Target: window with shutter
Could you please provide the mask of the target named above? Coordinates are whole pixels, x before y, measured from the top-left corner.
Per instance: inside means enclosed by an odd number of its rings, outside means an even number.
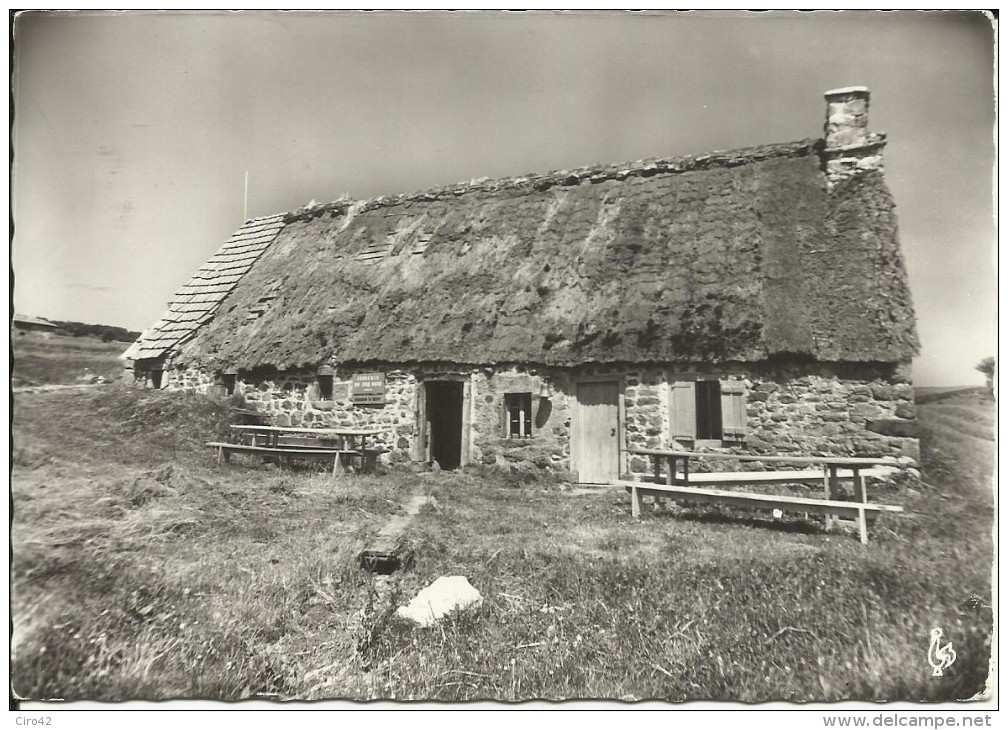
[[[669,408],[672,439],[682,441],[744,441],[746,434],[746,399],[744,383],[740,380],[718,380],[710,376],[690,375],[686,379],[670,382],[670,401]]]
[[[747,418],[745,384],[740,380],[724,380],[720,382],[721,397],[720,395],[723,430],[723,439],[733,441],[745,441],[746,434]]]
[[[695,381],[678,381],[670,384],[670,417],[672,438],[678,440],[695,440],[697,432],[696,414]]]

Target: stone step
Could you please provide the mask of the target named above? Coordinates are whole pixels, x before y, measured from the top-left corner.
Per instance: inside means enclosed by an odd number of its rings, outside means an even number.
[[[404,514],[395,515],[386,523],[369,544],[359,555],[359,563],[361,568],[369,572],[386,575],[400,569],[406,569],[412,564],[413,558],[412,551],[400,543],[399,538],[423,505],[429,499],[424,495],[413,495],[404,507]]]

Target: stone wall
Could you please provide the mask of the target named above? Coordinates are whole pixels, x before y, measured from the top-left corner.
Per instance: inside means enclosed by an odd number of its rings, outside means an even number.
[[[483,371],[473,375],[473,412],[472,417],[473,461],[517,471],[547,470],[566,477],[570,476],[570,418],[569,376],[565,371],[510,368],[499,372]],[[505,395],[509,393],[527,393],[531,395],[532,413],[532,436],[528,438],[508,438],[504,421],[506,408]],[[544,384],[549,390],[546,397],[539,397]]]
[[[381,459],[392,463],[410,459],[418,432],[415,420],[417,389],[425,380],[460,379],[470,382],[469,461],[519,471],[545,470],[572,479],[571,434],[575,377],[568,370],[545,368],[467,369],[427,366],[411,371],[386,369],[386,404],[356,405],[349,400],[354,372],[373,372],[381,368],[333,369],[333,399],[320,401],[318,377],[306,372],[238,374],[233,390],[272,424],[288,427],[379,427],[383,432],[376,444],[388,452]],[[746,441],[717,445],[682,442],[680,447],[736,453],[907,457],[919,460],[919,444],[913,433],[916,410],[908,373],[896,366],[864,364],[827,365],[804,362],[781,362],[720,368],[715,374],[743,379],[746,391]],[[686,368],[594,366],[578,371],[577,376],[609,376],[624,383],[623,435],[628,448],[666,448],[670,446],[669,384],[683,373],[714,372],[698,365]],[[164,372],[165,387],[225,395],[221,376],[195,370],[168,367]],[[508,438],[505,423],[507,393],[531,394],[533,424],[531,438]],[[629,455],[620,470],[638,479],[652,472],[649,460]]]
[[[669,394],[667,373],[665,369],[648,368],[640,370],[631,370],[625,374],[625,396],[624,400],[625,414],[624,432],[627,448],[667,449],[669,443],[670,423],[668,404]]]
[[[219,378],[212,373],[194,368],[187,368],[183,369],[167,366],[163,372],[161,389],[178,390],[209,394],[212,388],[219,382]]]
[[[742,377],[746,391],[746,441],[718,446],[703,446],[699,450],[774,455],[831,455],[877,457],[905,457],[919,461],[919,441],[913,434],[917,415],[908,371],[889,365],[861,364],[829,365],[801,363],[783,363],[742,366],[733,365],[716,372],[720,375]],[[639,385],[634,385],[634,372],[627,375],[625,434],[629,448],[666,448],[670,444],[669,381],[676,381],[676,370],[641,370]],[[630,457],[625,469],[635,478],[643,478],[651,472],[651,461],[642,457]],[[680,372],[712,372],[709,368],[698,366]],[[698,448],[694,442],[684,441],[677,445],[690,450]],[[725,468],[714,462],[699,468]]]
[[[883,435],[867,429],[870,422],[885,421],[911,421],[917,416],[910,382],[893,382],[876,374],[875,378],[855,379],[821,375],[806,375],[790,378],[754,377],[749,384],[747,405],[749,433],[745,448],[758,453],[854,455],[870,457],[903,456],[919,460],[919,444],[916,438]]]
[[[306,372],[289,372],[254,375],[242,374],[236,376],[233,394],[243,397],[249,408],[256,411],[271,424],[283,427],[326,428],[381,428],[383,433],[369,442],[387,452],[380,458],[385,463],[408,460],[414,432],[415,377],[400,370],[386,371],[386,401],[384,405],[369,405],[353,404],[350,399],[352,375],[356,372],[372,372],[371,369],[335,369],[333,375],[333,399],[322,401],[317,375]],[[182,369],[174,368],[165,372],[166,387],[222,396],[226,394],[222,376],[190,368]]]

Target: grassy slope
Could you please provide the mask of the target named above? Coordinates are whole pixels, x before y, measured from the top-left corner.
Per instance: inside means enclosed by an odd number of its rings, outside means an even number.
[[[13,689],[30,698],[160,698],[178,696],[236,699],[256,694],[280,694],[311,687],[311,670],[329,662],[330,650],[353,656],[354,638],[344,630],[366,598],[369,583],[353,563],[366,535],[378,529],[396,506],[401,488],[395,480],[342,477],[241,466],[218,470],[202,441],[225,431],[225,408],[205,398],[108,387],[91,391],[19,395],[16,400],[13,479]]]
[[[440,574],[466,574],[488,599],[478,617],[459,620],[438,632],[414,632],[388,621],[369,650],[377,695],[412,698],[467,699],[488,697],[505,700],[582,697],[763,700],[940,699],[969,697],[983,689],[987,672],[991,633],[993,402],[971,393],[921,407],[927,488],[891,489],[878,498],[906,505],[909,514],[879,520],[866,549],[850,537],[825,536],[801,520],[775,527],[763,516],[736,517],[715,509],[687,509],[674,516],[656,513],[637,525],[628,518],[628,497],[616,491],[575,498],[542,488],[479,488],[467,477],[448,477],[437,491],[441,507],[412,529],[419,557],[413,575],[402,576],[400,592],[406,595]],[[958,661],[940,681],[931,678],[925,655],[932,627],[942,627],[958,653]],[[986,607],[975,608],[970,599],[976,594]]]
[[[120,342],[105,342],[89,337],[72,337],[61,335],[43,336],[37,333],[18,333],[11,338],[14,354],[11,377],[13,386],[29,386],[49,384],[73,384],[86,368],[110,381],[119,379],[122,372],[122,363],[118,358],[128,345]]]
[[[973,393],[982,394],[987,390],[984,386],[914,386],[915,401],[919,405],[951,397],[962,396],[968,395]]]
[[[813,524],[797,520],[774,526],[766,516],[695,508],[631,521],[627,495],[613,490],[574,497],[553,485],[511,483],[494,473],[331,478],[248,468],[214,469],[198,442],[222,427],[223,411],[205,399],[112,390],[106,393],[40,394],[17,399],[14,475],[14,687],[26,696],[107,698],[197,696],[232,699],[257,693],[302,698],[524,699],[586,697],[834,700],[967,697],[982,689],[989,655],[991,611],[969,604],[974,594],[990,605],[992,405],[974,393],[921,406],[927,488],[890,490],[882,498],[907,505],[908,515],[880,519],[867,549],[848,535],[821,535]],[[354,565],[355,554],[406,494],[433,490],[439,504],[423,509],[406,536],[417,550],[413,569],[375,587]],[[392,611],[438,575],[466,575],[485,597],[483,610],[424,632],[393,621]],[[942,680],[932,680],[925,656],[930,628],[941,626],[960,657]],[[81,413],[99,416],[81,427]]]

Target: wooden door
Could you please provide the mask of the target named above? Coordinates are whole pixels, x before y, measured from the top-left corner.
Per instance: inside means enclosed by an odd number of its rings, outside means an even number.
[[[579,482],[599,484],[611,483],[619,477],[619,382],[581,382],[577,388],[577,469]]]

